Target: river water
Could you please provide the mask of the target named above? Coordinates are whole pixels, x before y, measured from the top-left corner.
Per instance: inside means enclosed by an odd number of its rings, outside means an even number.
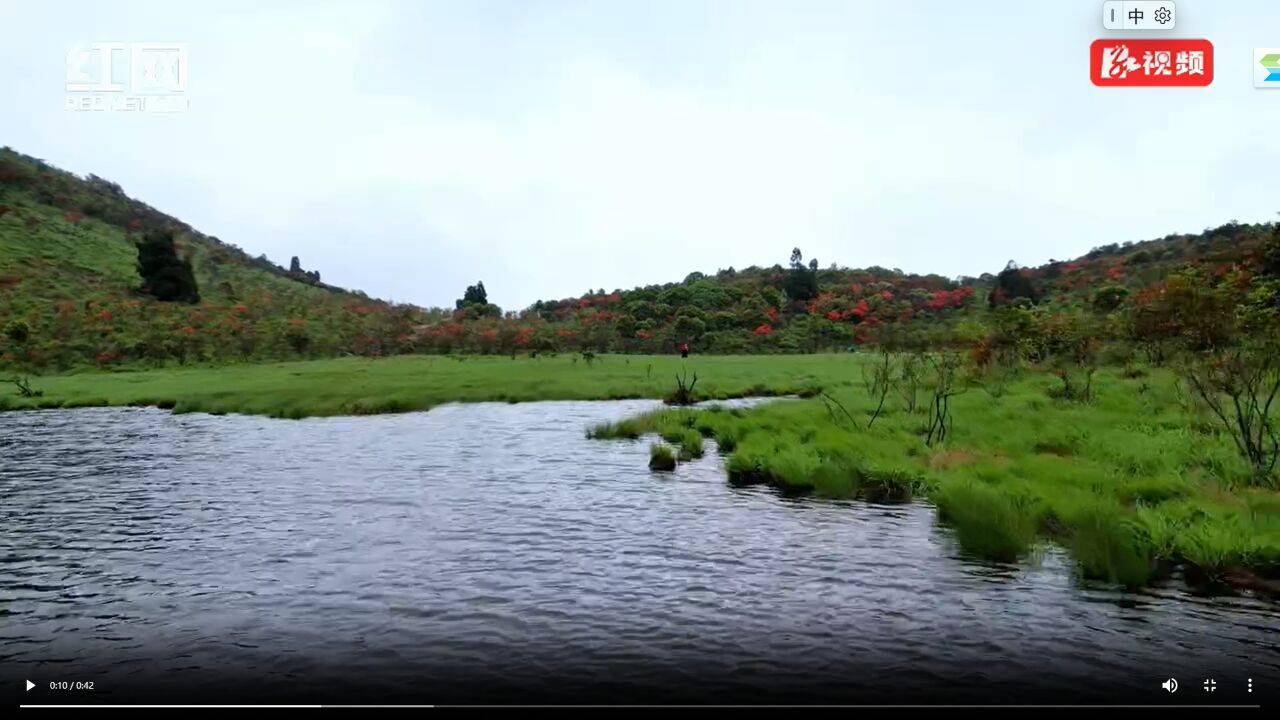
[[[966,558],[926,502],[894,506],[781,497],[765,488],[730,488],[714,451],[666,476],[647,471],[647,441],[587,441],[584,427],[652,408],[650,401],[446,405],[425,413],[286,421],[244,416],[173,415],[156,409],[91,409],[0,414],[0,661],[6,686],[24,702],[246,701],[313,702],[720,702],[989,701],[1258,702],[1280,689],[1280,604],[1259,597],[1197,597],[1176,581],[1138,594],[1080,582],[1059,552],[1015,566]],[[48,684],[93,681],[94,691],[53,691]],[[1181,683],[1176,695],[1159,688],[1171,676]]]

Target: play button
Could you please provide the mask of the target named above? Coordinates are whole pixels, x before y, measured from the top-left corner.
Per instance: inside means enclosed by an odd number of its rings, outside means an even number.
[[[33,683],[29,680],[27,680],[26,683],[26,690],[29,691],[35,687],[35,684]]]

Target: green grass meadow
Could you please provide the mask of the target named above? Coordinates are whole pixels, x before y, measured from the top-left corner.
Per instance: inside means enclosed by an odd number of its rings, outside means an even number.
[[[1010,561],[1030,558],[1049,541],[1066,548],[1086,576],[1138,587],[1181,563],[1213,579],[1237,577],[1243,568],[1255,579],[1280,577],[1280,492],[1249,484],[1250,471],[1225,433],[1181,392],[1172,374],[1157,368],[1130,378],[1118,368],[1104,368],[1095,378],[1093,400],[1081,403],[1052,398],[1058,379],[1045,372],[1025,370],[996,397],[976,385],[952,399],[954,423],[946,441],[929,448],[922,438],[927,421],[928,389],[923,387],[913,413],[901,395],[891,395],[874,425],[866,427],[876,404],[863,387],[862,355],[751,356],[604,356],[589,364],[582,356],[510,357],[407,356],[34,377],[30,384],[44,395],[23,399],[11,383],[0,387],[0,408],[13,409],[149,404],[182,412],[243,413],[287,418],[414,411],[450,402],[659,398],[675,389],[677,373],[697,374],[696,393],[704,398],[811,393],[821,387],[824,396],[781,400],[749,409],[666,407],[652,413],[587,430],[600,440],[665,441],[682,461],[717,449],[725,457],[729,483],[768,483],[787,493],[886,500],[929,498],[966,550],[986,558]]]
[[[674,356],[602,356],[589,363],[579,354],[537,357],[451,356],[400,356],[378,359],[355,358],[123,372],[74,374],[32,378],[32,387],[44,392],[43,397],[21,398],[12,384],[0,386],[0,408],[13,409],[129,405],[147,405],[171,408],[178,412],[240,413],[284,418],[422,411],[446,402],[589,400],[660,397],[674,389],[676,373],[686,373],[689,381],[698,376],[695,392],[709,398],[795,393],[840,382],[855,364],[851,355],[769,356],[705,356],[683,360]]]

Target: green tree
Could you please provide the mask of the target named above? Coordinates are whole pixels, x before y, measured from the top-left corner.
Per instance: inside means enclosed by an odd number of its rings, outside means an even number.
[[[483,305],[488,305],[487,292],[482,281],[474,285],[467,287],[462,298],[456,301],[456,309],[464,309],[469,306]]]
[[[630,315],[625,313],[617,316],[615,323],[616,330],[620,337],[627,339],[633,338],[637,329],[636,319]]]
[[[714,330],[719,331],[732,330],[738,326],[738,316],[731,312],[720,311],[712,315],[709,322],[709,326]]]
[[[1264,239],[1259,254],[1259,274],[1270,279],[1280,280],[1280,223],[1273,225],[1270,235]]]
[[[629,302],[625,306],[625,311],[638,320],[650,320],[658,317],[653,302],[645,300],[638,300]]]
[[[691,300],[693,304],[705,310],[713,310],[725,308],[731,305],[732,301],[728,294],[717,282],[703,280],[695,283],[691,286]]]
[[[597,322],[583,329],[581,339],[582,350],[593,350],[600,353],[608,353],[618,336],[614,324],[605,322]]]
[[[1099,289],[1095,294],[1093,300],[1093,304],[1096,310],[1103,313],[1108,313],[1114,311],[1120,307],[1129,295],[1129,289],[1122,286],[1115,285],[1111,285]]]
[[[142,282],[139,290],[164,302],[184,302],[194,304],[200,301],[198,289],[190,261],[178,256],[172,230],[167,229],[150,232],[137,245],[137,269]]]
[[[14,343],[20,345],[26,342],[30,335],[30,327],[26,322],[20,319],[14,319],[7,324],[4,331],[6,336]]]
[[[487,292],[482,281],[467,287],[462,298],[456,301],[455,305],[457,310],[462,311],[462,318],[467,319],[494,318],[502,317],[502,311],[499,306],[489,303],[487,297]]]
[[[687,286],[676,286],[662,292],[657,299],[660,306],[664,304],[676,309],[679,309],[690,304],[693,298],[693,293]]]
[[[1040,289],[1031,277],[1012,260],[996,278],[996,283],[988,298],[989,304],[993,308],[1001,304],[1012,302],[1020,298],[1025,298],[1034,304],[1039,302],[1041,297]]]
[[[1014,353],[1019,357],[1035,360],[1039,360],[1046,354],[1044,324],[1044,313],[1031,304],[1029,300],[1023,300],[999,307],[995,313],[996,329],[993,339],[994,346]]]
[[[1152,293],[1145,293],[1139,304],[1137,339],[1146,340],[1145,333],[1150,332],[1156,336],[1176,340],[1191,350],[1199,351],[1233,344],[1240,329],[1237,322],[1238,292],[1226,283],[1215,282],[1200,269],[1188,268],[1173,274]]]
[[[817,274],[818,262],[816,258],[811,259],[808,267],[804,266],[802,252],[798,247],[793,249],[790,260],[790,268],[785,283],[785,292],[789,299],[802,301],[811,299],[817,296],[818,292]]]
[[[311,344],[311,339],[303,325],[297,324],[293,324],[285,331],[284,338],[291,350],[296,354],[305,355]]]
[[[1098,337],[1100,329],[1093,316],[1080,312],[1064,312],[1047,317],[1042,324],[1044,350],[1052,365],[1053,372],[1064,384],[1055,394],[1064,399],[1086,402],[1092,398],[1092,380],[1097,368]]]
[[[765,301],[758,295],[749,295],[736,307],[736,325],[745,329],[751,330],[768,321],[767,308]]]
[[[1148,263],[1152,261],[1152,256],[1150,252],[1144,249],[1136,252],[1126,258],[1125,263],[1128,265],[1135,265]]]
[[[759,296],[764,303],[769,307],[780,307],[785,299],[782,294],[777,288],[770,286],[766,286],[759,291]]]
[[[704,333],[706,329],[706,324],[704,320],[693,314],[682,314],[677,317],[673,327],[673,332],[677,342],[694,342],[700,338]]]

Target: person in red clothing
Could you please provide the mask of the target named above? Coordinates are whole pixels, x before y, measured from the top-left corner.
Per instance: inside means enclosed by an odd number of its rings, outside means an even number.
[[[683,358],[687,358],[689,353],[689,347],[687,343],[682,343],[680,347],[681,357]]]

